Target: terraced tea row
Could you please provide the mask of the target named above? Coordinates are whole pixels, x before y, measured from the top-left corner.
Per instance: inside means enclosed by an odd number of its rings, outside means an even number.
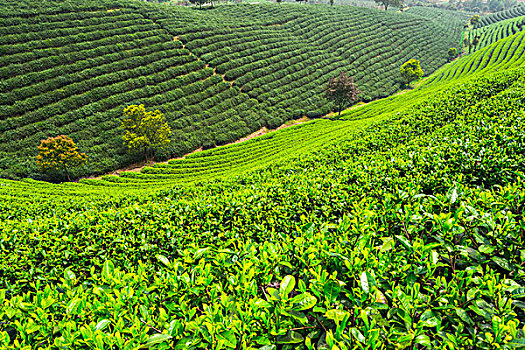
[[[501,71],[521,66],[525,59],[523,54],[525,50],[525,32],[520,32],[508,38],[496,42],[483,49],[480,50],[459,60],[457,60],[445,66],[428,79],[429,83],[439,82],[453,79],[466,77],[471,75],[484,74],[494,71]]]
[[[468,33],[468,41],[473,44],[477,42],[477,44],[471,46],[471,52],[475,51],[494,43],[499,40],[513,35],[524,30],[525,28],[525,16],[523,16],[497,22],[496,23],[473,30]]]
[[[493,24],[498,22],[517,17],[525,16],[525,5],[520,4],[518,6],[502,11],[495,12],[495,13],[480,17],[479,24],[475,27],[478,28]]]
[[[456,33],[463,28],[464,24],[476,13],[472,13],[465,11],[460,11],[441,9],[423,6],[412,6],[402,12],[417,16],[422,17],[434,23],[442,26],[451,33]],[[458,34],[458,45],[461,39]]]

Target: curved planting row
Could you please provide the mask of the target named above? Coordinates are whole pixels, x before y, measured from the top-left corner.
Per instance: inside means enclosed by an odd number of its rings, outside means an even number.
[[[470,31],[468,35],[469,41],[471,43],[478,42],[470,48],[472,52],[489,45],[499,40],[513,35],[524,30],[525,28],[525,16],[519,17],[497,22],[493,24]]]
[[[470,19],[476,13],[472,13],[464,11],[459,11],[435,8],[431,7],[419,6],[414,6],[402,11],[405,13],[422,17],[426,19],[441,25],[446,28],[450,31],[455,31],[462,28],[466,21]]]
[[[440,82],[444,80],[449,80],[476,74],[485,74],[491,71],[508,69],[518,67],[525,61],[524,53],[525,51],[525,33],[521,32],[502,40],[500,40],[470,55],[466,56],[447,65],[441,69],[429,79],[428,83]]]
[[[476,28],[480,28],[501,21],[517,17],[525,16],[525,5],[519,5],[510,9],[505,10],[501,11],[481,17],[479,22]]]

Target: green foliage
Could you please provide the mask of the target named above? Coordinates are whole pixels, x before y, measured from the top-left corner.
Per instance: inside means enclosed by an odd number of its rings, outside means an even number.
[[[387,11],[390,6],[394,7],[401,8],[403,5],[401,0],[374,0],[375,2],[384,6],[385,11]]]
[[[69,182],[70,180],[69,173],[70,169],[84,165],[87,161],[87,157],[85,153],[80,153],[77,146],[72,139],[64,135],[61,135],[49,138],[41,141],[40,145],[38,146],[37,165],[41,171],[45,172],[54,171],[64,171]]]
[[[523,213],[525,202],[524,145],[525,76],[522,33],[454,61],[409,92],[377,101],[343,113],[342,119],[313,121],[242,143],[216,148],[123,176],[56,185],[34,181],[0,180],[0,348],[139,349],[406,349],[417,348],[442,349],[514,349],[524,345],[523,322],[525,318],[525,243]]]
[[[470,24],[474,26],[475,26],[479,23],[480,19],[480,16],[478,15],[474,15],[470,20]]]
[[[414,59],[410,59],[401,66],[400,71],[401,76],[406,85],[410,85],[410,83],[421,78],[424,74],[422,69],[421,68],[419,60]]]
[[[29,346],[84,348],[195,348],[235,349],[244,346],[255,349],[291,346],[302,348],[396,348],[415,346],[454,349],[461,345],[479,349],[512,348],[523,342],[524,295],[522,218],[519,214],[525,200],[521,142],[524,137],[522,119],[525,73],[523,69],[435,89],[438,93],[426,98],[419,96],[418,103],[321,150],[222,181],[203,182],[194,186],[174,187],[165,181],[165,189],[150,193],[151,183],[135,194],[127,184],[111,187],[99,182],[100,194],[86,195],[98,186],[70,186],[63,195],[34,202],[23,198],[21,188],[29,183],[5,181],[5,194],[11,186],[16,196],[2,203],[0,230],[2,287],[0,293],[1,345],[7,348]],[[33,191],[58,191],[49,184],[30,183]],[[364,107],[379,113],[389,99]],[[11,204],[20,210],[6,210]],[[422,93],[415,90],[404,95]]]
[[[145,107],[142,105],[130,105],[124,109],[124,118],[122,122],[122,127],[126,133],[122,136],[124,144],[129,150],[136,151],[142,151],[147,162],[148,154],[151,150],[160,150],[168,147],[170,143],[169,137],[171,133],[171,129],[168,124],[163,115],[159,110],[151,111],[146,111]]]
[[[448,54],[449,60],[452,60],[457,57],[458,53],[457,48],[453,47],[448,50]]]

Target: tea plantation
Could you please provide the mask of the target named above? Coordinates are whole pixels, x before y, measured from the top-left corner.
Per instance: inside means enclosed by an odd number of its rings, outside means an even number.
[[[468,38],[470,43],[475,43],[475,39],[478,43],[472,46],[471,51],[472,52],[489,45],[499,40],[520,32],[525,29],[525,16],[521,16],[510,19],[501,21],[468,32]]]
[[[509,9],[484,16],[481,18],[476,28],[480,28],[489,25],[502,21],[518,17],[525,16],[525,6],[522,4],[518,5]]]
[[[34,159],[40,140],[61,134],[70,136],[89,157],[88,166],[77,171],[77,176],[106,173],[137,161],[137,157],[128,154],[121,141],[122,130],[120,126],[123,108],[130,104],[144,103],[149,109],[159,109],[165,114],[173,133],[170,148],[158,154],[157,159],[179,156],[199,148],[209,148],[236,140],[264,127],[274,128],[289,120],[305,117],[320,117],[331,111],[333,105],[325,99],[322,90],[328,79],[344,70],[355,77],[365,101],[387,96],[397,91],[400,85],[399,66],[411,57],[420,59],[425,73],[429,74],[445,63],[449,47],[459,45],[462,17],[453,13],[434,21],[422,16],[347,6],[255,5],[223,6],[203,11],[177,6],[160,6],[146,2],[93,0],[69,2],[53,1],[42,3],[29,0],[19,2],[1,0],[0,20],[0,176],[6,178],[40,178]]]
[[[410,90],[346,110],[340,118],[318,119],[239,143],[210,149],[135,172],[59,184],[33,180],[0,179],[0,349],[512,349],[525,347],[525,218],[525,101],[524,32],[518,32],[441,67]],[[98,90],[96,79],[106,79],[103,67],[114,63],[85,55],[85,69],[61,60],[84,52],[74,47],[110,38],[106,48],[118,48],[114,62],[130,59],[141,72],[174,57],[189,60],[166,68],[176,82],[196,74],[194,84],[220,78],[206,88],[222,102],[229,101],[213,88],[228,85],[223,91],[235,91],[235,108],[254,99],[255,115],[271,115],[273,107],[286,112],[288,98],[267,88],[284,68],[275,68],[269,56],[311,47],[316,61],[328,60],[309,72],[310,64],[296,68],[303,78],[318,79],[316,72],[330,77],[328,59],[350,54],[343,33],[334,30],[355,22],[336,19],[358,11],[375,16],[435,25],[417,8],[399,14],[325,5],[222,5],[208,11],[130,2],[108,9],[108,3],[4,3],[19,15],[1,15],[14,33],[3,35],[2,58],[41,55],[24,63],[2,66],[19,72],[1,81],[5,98],[15,98],[2,112],[31,100],[21,114],[5,113],[1,138],[31,125],[61,132],[66,125],[101,141],[109,138],[88,119],[101,117],[116,140],[99,142],[102,151],[111,153],[110,144],[119,142],[117,112],[120,95],[156,101],[158,107],[170,105],[162,100],[179,89],[187,102],[195,93],[161,84],[133,87],[133,80],[161,79],[161,70],[117,81],[112,75],[107,90]],[[16,159],[32,152],[23,147],[30,134],[5,142],[22,147],[17,156],[5,151],[2,165],[8,175]],[[160,56],[144,64],[128,45],[137,45],[137,50],[159,45]],[[298,77],[282,84],[303,98],[293,101],[324,107],[327,101],[307,102]],[[114,18],[114,36],[97,36],[97,22],[106,25]],[[102,69],[100,74],[77,82],[61,81],[84,76],[67,72]],[[141,46],[150,25],[161,41]],[[93,105],[102,109],[81,119],[80,109]],[[92,88],[74,105],[84,94],[65,89],[76,84]],[[41,120],[37,111],[52,106],[55,114]],[[265,39],[279,50],[254,50]],[[454,36],[453,28],[441,25],[439,30]],[[90,102],[101,91],[113,94]],[[125,31],[124,21],[139,27]],[[324,46],[322,36],[336,35]],[[107,50],[101,44],[85,50]],[[51,23],[54,35],[42,29]],[[58,100],[47,104],[46,93]],[[299,40],[307,31],[318,34]],[[278,103],[265,103],[272,98],[283,98]],[[125,161],[109,158],[108,165]],[[76,138],[83,146],[92,140]],[[199,67],[183,73],[183,67]],[[173,116],[169,123],[185,118]],[[35,48],[15,51],[25,45]],[[132,70],[123,66],[121,75]],[[182,33],[175,41],[172,32]]]

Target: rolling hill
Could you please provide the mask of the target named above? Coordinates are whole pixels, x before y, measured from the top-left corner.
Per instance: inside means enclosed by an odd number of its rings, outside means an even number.
[[[168,151],[157,155],[159,159],[178,156],[202,147],[206,149],[236,140],[266,126],[274,128],[289,120],[306,116],[313,118],[327,114],[332,107],[323,96],[322,89],[328,79],[343,70],[355,76],[366,101],[390,95],[399,89],[399,66],[411,57],[420,59],[425,72],[429,74],[445,63],[447,49],[459,43],[460,16],[451,15],[436,22],[422,16],[346,6],[255,5],[221,6],[205,11],[175,6],[160,6],[144,2],[107,2],[101,1],[53,2],[32,6],[32,1],[19,3],[4,0],[0,4],[4,9],[0,15],[0,125],[0,176],[10,178],[30,177],[39,178],[34,159],[40,140],[61,134],[71,137],[89,157],[89,165],[75,175],[100,174],[137,161],[137,157],[128,155],[122,145],[120,123],[123,107],[141,102],[151,109],[159,109],[165,114],[173,131],[172,142]]]

